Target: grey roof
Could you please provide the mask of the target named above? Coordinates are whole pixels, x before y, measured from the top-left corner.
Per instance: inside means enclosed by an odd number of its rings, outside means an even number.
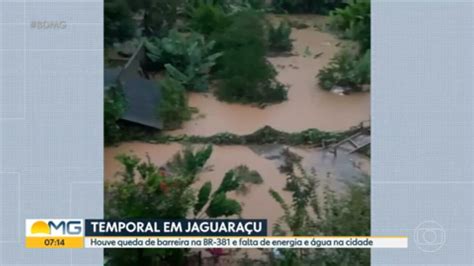
[[[143,40],[138,46],[134,53],[123,67],[105,69],[104,74],[104,88],[106,91],[108,86],[114,85],[120,82],[127,102],[126,110],[122,118],[124,120],[151,127],[158,129],[162,129],[163,125],[161,120],[158,116],[158,112],[161,96],[161,91],[157,83],[157,82],[149,80],[141,76],[142,71],[141,64],[146,56]]]
[[[122,68],[106,68],[104,71],[104,85],[105,87],[115,85],[117,82]]]
[[[157,83],[157,82],[142,78],[138,76],[129,78],[124,80],[119,80],[119,74],[122,69],[105,69],[104,74],[104,89],[105,91],[111,86],[115,85],[120,82],[126,101],[126,110],[121,119],[127,121],[159,129],[162,129],[163,125],[161,120],[158,116],[158,109],[161,97],[161,91]]]
[[[158,116],[158,109],[161,96],[161,91],[158,85],[153,81],[142,78],[132,78],[122,82],[123,89],[127,103],[127,109],[122,118],[124,120],[140,124],[159,129],[162,129],[163,125],[161,120]]]

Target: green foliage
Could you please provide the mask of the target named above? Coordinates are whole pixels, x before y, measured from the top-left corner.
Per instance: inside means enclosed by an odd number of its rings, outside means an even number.
[[[122,165],[125,171],[117,173],[121,179],[106,186],[105,195],[105,215],[107,219],[147,218],[154,219],[182,219],[187,218],[189,213],[194,213],[196,217],[200,214],[206,214],[212,218],[237,215],[241,212],[240,202],[227,198],[226,193],[235,190],[240,184],[230,186],[227,182],[236,180],[224,179],[217,191],[211,195],[212,186],[210,182],[205,183],[197,193],[192,187],[197,179],[197,176],[209,158],[212,152],[212,147],[208,146],[195,151],[188,147],[164,167],[160,167],[152,163],[150,159],[142,160],[136,156],[124,154],[116,158]],[[111,265],[182,265],[186,249],[106,249],[106,255]]]
[[[280,22],[279,26],[275,27],[269,23],[268,28],[268,37],[269,47],[270,51],[277,52],[286,52],[291,51],[293,46],[291,37],[291,29],[290,25],[286,22]]]
[[[215,93],[218,99],[230,102],[252,103],[279,102],[285,100],[287,96],[287,92],[284,86],[275,79],[276,72],[272,65],[265,58],[266,48],[263,17],[255,11],[242,11],[232,16],[232,22],[230,26],[221,32],[214,35],[213,37],[217,42],[217,48],[225,52],[219,63],[219,69],[218,76],[221,80]]]
[[[193,204],[195,196],[191,187],[183,182],[183,177],[179,176],[168,176],[161,173],[159,168],[149,161],[142,161],[137,157],[133,155],[122,155],[117,158],[125,168],[124,172],[119,173],[121,180],[113,183],[106,187],[105,202],[105,216],[109,219],[145,218],[153,218],[157,219],[162,218],[174,219],[185,218],[190,208]],[[184,250],[174,249],[159,249],[146,251],[142,249],[107,249],[105,254],[109,257],[111,265],[150,265],[152,260],[165,261],[174,265],[180,264],[184,254]]]
[[[181,152],[176,154],[170,162],[168,162],[167,166],[173,173],[192,178],[196,176],[202,169],[207,161],[210,157],[212,153],[212,146],[208,144],[205,148],[194,151],[189,145]],[[194,179],[189,181],[194,182]]]
[[[207,210],[206,209],[206,214],[211,218],[226,216],[230,216],[238,214],[240,214],[241,210],[241,206],[240,205],[237,201],[227,198],[226,194],[224,192],[220,192],[222,193],[215,194],[212,199]]]
[[[124,0],[105,0],[104,5],[104,42],[106,46],[112,46],[116,42],[121,42],[125,41],[134,37],[135,33],[136,26],[132,18],[132,14],[127,4]]]
[[[370,84],[370,50],[368,50],[361,56],[349,50],[343,50],[333,58],[332,58],[329,64],[322,69],[320,71],[318,75],[320,87],[326,90],[330,90],[336,86],[347,88],[354,90],[361,90],[363,84]]]
[[[263,179],[260,174],[256,171],[254,170],[250,170],[247,166],[243,165],[240,165],[232,170],[237,179],[240,184],[238,188],[237,187],[237,192],[245,194],[249,191],[249,187],[248,184],[261,184],[263,183]]]
[[[370,235],[370,186],[368,177],[359,184],[348,185],[348,191],[338,198],[329,188],[325,188],[323,197],[318,197],[316,190],[318,183],[314,174],[308,174],[301,165],[301,159],[287,150],[284,156],[290,156],[294,159],[286,161],[294,165],[286,167],[288,176],[286,188],[292,195],[292,201],[291,205],[285,202],[279,193],[273,190],[269,191],[271,195],[284,211],[284,214],[274,226],[274,235],[324,235],[339,236],[356,235],[361,236]],[[280,249],[283,258],[276,258],[276,265],[316,265],[325,266],[348,265],[370,265],[370,251],[357,249],[315,249],[304,252],[294,249]]]
[[[319,79],[319,83],[322,88],[326,90],[330,90],[336,86],[345,89],[356,90],[361,90],[363,85],[370,85],[370,0],[361,0],[352,2],[343,8],[339,8],[331,12],[329,25],[331,29],[337,33],[343,38],[349,39],[358,43],[359,49],[358,53],[347,50],[344,50],[337,54],[325,68],[321,69],[318,75]]]
[[[330,13],[330,28],[338,33],[343,37],[358,42],[362,51],[365,51],[370,48],[370,25],[371,21],[370,16],[370,0],[360,0],[351,2],[350,4],[343,8],[339,8]]]
[[[206,42],[203,36],[197,33],[193,33],[186,35],[179,33],[175,30],[172,30],[167,37],[159,39],[153,38],[146,42],[147,55],[151,62],[151,68],[156,69],[161,69],[165,67],[169,75],[183,84],[187,90],[196,91],[204,91],[208,89],[208,82],[210,69],[215,65],[216,61],[222,54],[212,52],[215,44],[214,41]]]
[[[211,195],[212,187],[212,183],[209,181],[203,185],[199,191],[198,195],[198,199],[194,207],[194,213],[195,217],[198,213],[200,213],[203,208],[205,205],[209,200],[209,196]]]
[[[166,77],[166,78],[160,81],[161,89],[161,96],[159,108],[158,113],[163,122],[164,128],[169,129],[174,129],[180,127],[183,122],[191,118],[191,111],[188,105],[186,97],[184,88],[181,83],[170,77]]]
[[[190,17],[190,27],[194,30],[200,33],[205,35],[209,35],[222,29],[226,28],[230,23],[230,19],[225,13],[221,5],[216,4],[209,1],[198,0],[195,7],[191,7],[188,12]]]
[[[303,145],[309,145],[321,147],[323,141],[339,141],[353,133],[352,129],[344,132],[326,132],[315,129],[309,129],[299,132],[294,132],[290,133],[276,130],[268,126],[266,126],[250,134],[243,135],[239,135],[227,132],[219,133],[210,136],[182,135],[164,135],[159,133],[155,134],[147,134],[147,132],[139,131],[134,131],[127,134],[128,135],[121,140],[126,141],[131,141],[138,140],[153,143],[164,143],[177,142],[199,144],[234,145],[250,145],[275,144],[275,143],[294,146]]]
[[[307,13],[326,14],[328,11],[333,9],[342,5],[346,1],[340,0],[272,0],[272,6],[275,11],[283,13]]]
[[[144,29],[144,33],[148,36],[163,36],[167,34],[169,30],[171,30],[175,24],[178,18],[178,12],[180,7],[182,3],[182,0],[148,0],[143,3],[141,8],[145,11],[143,23]]]
[[[121,133],[119,125],[117,123],[122,116],[126,109],[126,102],[122,91],[120,87],[116,86],[117,87],[110,87],[105,91],[104,104],[104,138],[106,144],[113,144],[121,139]]]

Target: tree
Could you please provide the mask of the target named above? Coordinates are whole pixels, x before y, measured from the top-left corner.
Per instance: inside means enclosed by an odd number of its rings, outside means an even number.
[[[220,79],[218,88],[215,92],[218,99],[230,102],[253,103],[271,103],[280,102],[287,99],[287,92],[284,86],[276,80],[276,71],[266,58],[266,44],[263,18],[258,12],[249,10],[238,12],[232,16],[232,23],[225,29],[219,32],[215,33],[212,37],[217,43],[216,47],[225,53],[218,62],[219,71],[217,74]]]
[[[143,22],[144,30],[145,35],[150,36],[163,36],[167,34],[169,30],[171,30],[175,24],[178,17],[178,9],[180,6],[182,1],[178,0],[144,0],[142,5],[140,9],[144,11],[144,18]]]
[[[133,15],[127,4],[124,0],[105,0],[104,7],[104,41],[106,46],[110,46],[117,42],[121,42],[125,41],[134,37],[136,29],[136,26],[134,22],[132,17]]]
[[[162,120],[165,129],[175,129],[180,127],[183,122],[191,118],[191,110],[188,105],[184,87],[179,82],[172,78],[167,76],[162,80],[160,81],[162,98],[161,96],[158,112],[159,116]]]

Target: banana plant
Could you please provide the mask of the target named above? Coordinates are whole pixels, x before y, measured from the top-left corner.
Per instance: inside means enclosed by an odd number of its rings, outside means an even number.
[[[148,42],[146,47],[148,59],[154,64],[165,68],[168,74],[173,78],[181,82],[186,89],[192,91],[206,91],[208,88],[209,73],[211,69],[216,63],[216,60],[224,53],[212,53],[216,42],[212,41],[207,42],[201,34],[193,33],[188,36],[181,34],[176,31],[171,31],[167,37],[160,39],[154,39]]]

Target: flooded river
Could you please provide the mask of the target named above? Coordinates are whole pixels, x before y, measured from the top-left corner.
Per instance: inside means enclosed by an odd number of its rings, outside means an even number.
[[[341,41],[329,33],[318,31],[312,26],[316,23],[323,23],[323,18],[316,16],[292,16],[292,20],[296,18],[310,25],[305,29],[292,29],[292,36],[294,43],[293,56],[268,58],[278,71],[278,80],[289,85],[288,100],[262,109],[256,107],[220,102],[210,93],[206,94],[195,93],[189,94],[189,104],[199,110],[199,114],[192,120],[184,123],[183,128],[171,133],[176,134],[209,135],[225,131],[240,134],[250,133],[266,125],[288,132],[300,131],[309,128],[316,128],[329,131],[344,130],[364,120],[368,120],[370,116],[370,93],[358,93],[346,96],[340,96],[323,90],[318,87],[316,76],[319,70],[324,67],[339,49]]]

